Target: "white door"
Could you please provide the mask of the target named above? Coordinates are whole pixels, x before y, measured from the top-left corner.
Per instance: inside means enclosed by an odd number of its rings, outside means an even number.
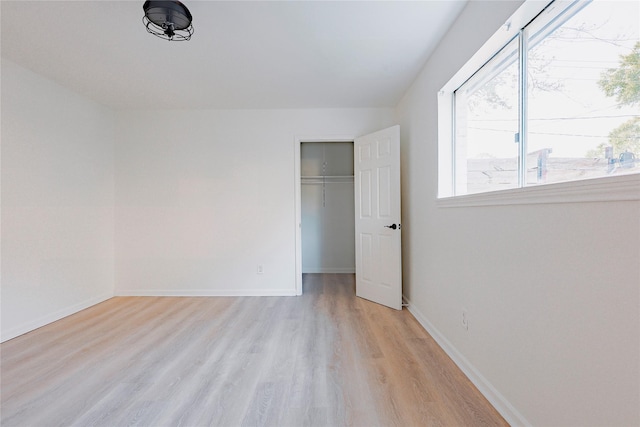
[[[356,295],[363,298],[400,310],[402,306],[401,241],[400,208],[400,130],[399,125],[357,138],[354,142],[354,152],[356,259]]]

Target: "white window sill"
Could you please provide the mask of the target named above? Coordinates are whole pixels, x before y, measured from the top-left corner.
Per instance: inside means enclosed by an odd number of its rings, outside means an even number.
[[[441,208],[510,205],[533,204],[564,203],[599,202],[612,201],[640,201],[640,173],[621,176],[590,179],[586,180],[542,185],[515,189],[441,198],[438,199],[436,205]]]

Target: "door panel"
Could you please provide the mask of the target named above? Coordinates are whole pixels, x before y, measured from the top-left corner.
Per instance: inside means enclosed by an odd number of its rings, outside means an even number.
[[[380,167],[378,170],[378,199],[379,203],[378,212],[379,218],[384,219],[390,219],[392,210],[391,207],[391,181],[390,183],[391,175],[390,167]]]
[[[355,175],[356,267],[356,295],[396,309],[402,309],[402,297],[400,203],[400,152],[399,125],[387,129],[357,138],[354,143],[357,155],[354,160]]]
[[[370,218],[372,215],[371,190],[371,170],[360,171],[359,176],[360,176],[359,185],[361,197],[360,198],[360,217],[365,218]]]
[[[374,276],[373,271],[372,265],[373,247],[373,237],[369,234],[362,233],[360,236],[361,249],[362,253],[362,262],[361,275],[363,280],[367,282],[371,282]]]

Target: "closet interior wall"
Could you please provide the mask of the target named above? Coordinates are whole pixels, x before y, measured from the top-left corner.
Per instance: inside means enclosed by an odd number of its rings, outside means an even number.
[[[301,146],[301,164],[302,268],[302,273],[355,273],[355,230],[354,207],[353,152],[353,142],[303,142]]]

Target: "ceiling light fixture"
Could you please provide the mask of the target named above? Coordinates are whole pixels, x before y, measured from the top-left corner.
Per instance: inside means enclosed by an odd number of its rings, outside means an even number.
[[[192,16],[187,7],[179,1],[160,1],[146,0],[143,6],[144,13],[143,22],[148,32],[158,37],[171,41],[189,41],[194,31],[192,24]]]

